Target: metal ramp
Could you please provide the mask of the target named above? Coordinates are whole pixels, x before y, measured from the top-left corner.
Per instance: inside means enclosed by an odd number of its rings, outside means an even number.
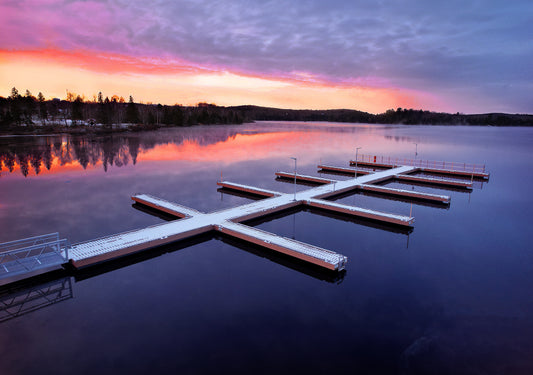
[[[60,265],[68,262],[68,252],[70,248],[69,242],[65,239],[60,239],[58,233],[43,235],[4,243],[0,243],[0,279],[2,279],[51,267]]]

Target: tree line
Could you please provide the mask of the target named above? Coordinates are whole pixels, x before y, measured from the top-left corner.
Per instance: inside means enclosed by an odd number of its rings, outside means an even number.
[[[201,103],[195,106],[170,105],[136,103],[131,95],[127,101],[122,97],[114,95],[110,98],[100,92],[90,100],[81,95],[67,91],[66,100],[54,99],[48,101],[40,91],[36,98],[28,89],[23,96],[14,86],[11,91],[11,95],[6,98],[0,96],[0,130],[8,131],[13,130],[27,130],[31,131],[41,128],[57,128],[114,130],[127,129],[139,130],[150,129],[166,126],[186,126],[204,124],[238,124],[243,123],[244,119],[241,112],[230,108],[220,107],[213,104]]]
[[[466,115],[459,113],[454,114],[401,108],[390,109],[380,115],[361,111],[344,109],[326,110],[295,110],[263,107],[248,105],[244,106],[224,107],[200,102],[197,106],[166,105],[147,103],[136,103],[131,95],[127,101],[122,97],[114,95],[109,98],[100,92],[91,99],[67,91],[66,100],[54,99],[48,101],[40,91],[36,98],[28,89],[22,96],[14,86],[8,98],[0,97],[0,132],[57,131],[85,132],[89,130],[99,131],[146,130],[169,126],[184,126],[214,124],[239,124],[256,120],[275,121],[316,121],[384,124],[472,125],[515,126],[533,126],[533,115],[496,113]]]
[[[390,109],[380,114],[373,114],[361,111],[344,109],[324,110],[296,110],[251,106],[240,106],[232,108],[239,110],[244,118],[268,121],[315,121],[336,122],[382,124],[398,124],[415,125],[419,124],[432,125],[481,125],[504,126],[533,126],[533,115],[521,114],[491,113],[483,114],[464,114],[458,113],[454,114],[421,110],[397,108],[396,110]]]

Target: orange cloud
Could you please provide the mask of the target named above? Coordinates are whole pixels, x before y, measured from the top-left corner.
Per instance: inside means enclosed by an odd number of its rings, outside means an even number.
[[[0,50],[0,62],[2,64],[15,60],[21,63],[25,63],[29,64],[37,62],[65,67],[79,68],[94,72],[110,74],[136,73],[139,74],[197,74],[210,71],[177,59],[143,58],[112,53],[102,53],[82,50],[74,51],[68,51],[50,48],[42,48],[44,49],[21,50]]]

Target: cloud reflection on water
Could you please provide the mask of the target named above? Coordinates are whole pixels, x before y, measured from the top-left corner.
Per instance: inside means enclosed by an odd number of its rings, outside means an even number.
[[[353,149],[353,142],[342,135],[363,130],[360,136],[361,142],[376,143],[376,137],[372,137],[373,130],[364,125],[340,125],[327,127],[314,124],[299,126],[297,130],[277,127],[275,123],[271,131],[258,131],[245,126],[209,127],[207,131],[200,131],[208,127],[173,129],[156,132],[117,134],[105,137],[97,136],[70,136],[24,137],[24,141],[7,137],[0,140],[0,172],[7,172],[3,176],[21,173],[24,177],[69,172],[77,173],[101,167],[106,172],[113,169],[153,161],[162,161],[166,160],[181,161],[223,162],[228,163],[273,157],[283,153],[298,155],[305,149],[322,149],[323,153],[317,157],[327,156],[333,144],[336,152],[344,148],[348,158]],[[384,139],[385,143],[397,144],[391,139]]]

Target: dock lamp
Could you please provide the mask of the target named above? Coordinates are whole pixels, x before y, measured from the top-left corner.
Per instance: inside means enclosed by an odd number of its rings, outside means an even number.
[[[356,150],[355,166],[355,178],[357,178],[357,170],[358,154],[358,150],[362,148],[363,147],[357,147]]]
[[[296,183],[297,165],[297,158],[295,157],[289,157],[294,160],[295,164],[294,171],[294,199],[292,200],[296,201]]]

